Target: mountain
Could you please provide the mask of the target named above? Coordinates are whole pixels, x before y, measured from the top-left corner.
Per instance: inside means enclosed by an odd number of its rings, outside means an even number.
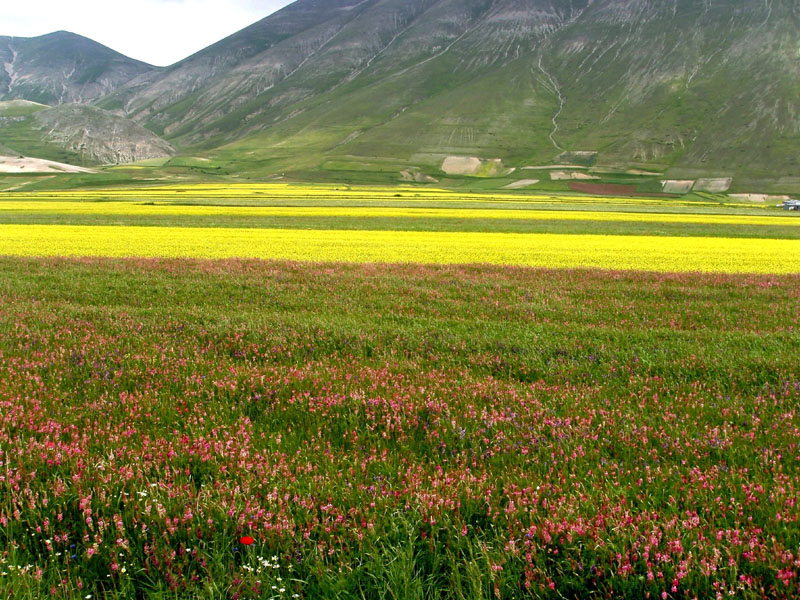
[[[349,100],[366,85],[382,88],[375,99],[370,97],[366,112],[359,110],[358,117],[378,122],[390,120],[398,109],[438,96],[470,81],[474,72],[491,72],[504,63],[512,52],[530,52],[546,33],[565,23],[586,1],[558,1],[506,2],[506,8],[495,8],[498,3],[485,0],[302,0],[163,72],[137,79],[115,96],[101,102],[104,107],[118,109],[147,126],[192,145],[217,136],[222,142],[263,130],[317,103],[336,104],[327,109],[330,114],[349,107]],[[393,94],[387,97],[382,91],[389,86]]]
[[[769,173],[797,173],[800,132],[800,4],[789,0],[732,0],[656,2],[594,2],[576,22],[553,35],[543,50],[545,68],[552,74],[564,103],[556,138],[561,146],[573,149],[587,147],[624,160],[676,164],[686,168],[735,169],[757,169]]]
[[[134,121],[188,153],[207,153],[245,170],[256,164],[259,172],[341,170],[390,172],[419,180],[458,164],[461,174],[503,175],[513,168],[567,162],[625,169],[650,169],[691,178],[696,175],[741,176],[752,179],[798,175],[800,164],[800,6],[795,0],[302,0],[164,70],[128,60],[85,39],[62,33],[26,41],[30,44],[56,43],[91,47],[97,66],[90,69],[60,49],[57,67],[24,76],[26,64],[48,65],[48,51],[32,62],[19,40],[3,41],[10,48],[4,61],[12,95],[48,104],[78,99]]]
[[[34,38],[0,37],[0,61],[3,67],[0,71],[0,100],[23,99],[51,105],[74,102],[91,102],[112,92],[138,75],[159,70],[154,67],[127,57],[82,36],[62,31]]]
[[[595,156],[599,164],[692,169],[707,172],[797,173],[800,160],[800,4],[790,0],[414,0],[299,0],[276,14],[163,71],[146,73],[100,101],[100,105],[125,115],[186,148],[211,149],[224,146],[227,153],[246,152],[287,165],[298,161],[311,167],[333,157],[362,162],[394,160],[434,167],[450,154],[501,159],[508,165],[546,164],[558,157]]]
[[[16,100],[0,103],[0,149],[2,154],[24,155],[76,165],[117,164],[170,156],[176,152],[173,146],[150,131],[132,121],[90,105],[66,104],[51,108],[38,104]]]

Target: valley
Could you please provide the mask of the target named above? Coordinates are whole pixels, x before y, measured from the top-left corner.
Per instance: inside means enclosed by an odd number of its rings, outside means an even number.
[[[299,0],[170,66],[156,68],[66,30],[37,37],[0,37],[0,564],[0,598],[27,600],[436,600],[694,599],[789,600],[800,596],[800,6],[790,0]],[[67,8],[120,33],[117,13],[77,0]],[[120,5],[163,19],[163,2]],[[173,43],[195,34],[175,18]],[[258,5],[218,0],[216,11]],[[189,12],[195,4],[177,2],[169,10]]]

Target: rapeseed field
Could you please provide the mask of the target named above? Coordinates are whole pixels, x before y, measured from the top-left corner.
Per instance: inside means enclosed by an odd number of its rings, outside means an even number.
[[[145,227],[109,226],[42,226],[0,225],[0,255],[31,256],[75,256],[202,258],[210,259],[245,258],[322,262],[457,264],[489,264],[557,268],[591,268],[666,272],[779,273],[800,273],[800,240],[731,239],[723,238],[668,238],[641,236],[565,235],[383,231]]]
[[[605,222],[636,222],[735,225],[759,225],[800,227],[800,219],[792,216],[773,215],[767,216],[726,214],[667,213],[576,210],[550,210],[521,205],[512,210],[488,205],[483,208],[432,208],[369,206],[259,206],[211,205],[118,201],[113,202],[43,201],[0,201],[0,215],[12,213],[46,213],[62,215],[126,216],[231,216],[322,217],[360,217],[452,219],[586,220]]]

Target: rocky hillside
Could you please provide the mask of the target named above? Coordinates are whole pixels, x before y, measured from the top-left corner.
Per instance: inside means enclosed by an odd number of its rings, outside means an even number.
[[[81,36],[62,31],[35,38],[0,37],[0,100],[25,99],[51,105],[74,102],[89,102],[105,96],[138,75],[158,70],[151,66],[124,56],[100,44]]]
[[[800,57],[800,3],[788,0],[725,0],[666,2],[631,0],[623,2],[606,0],[593,2],[576,21],[552,35],[541,50],[544,77],[563,104],[554,138],[560,148],[600,150],[603,154],[623,160],[675,164],[686,168],[731,169],[753,169],[788,174],[797,173],[800,162]]]
[[[101,105],[119,110],[153,129],[195,143],[220,133],[232,139],[259,130],[307,109],[306,102],[337,90],[337,98],[344,98],[364,85],[385,79],[412,82],[418,100],[435,96],[470,80],[470,73],[487,71],[487,66],[499,66],[514,52],[529,52],[544,35],[566,22],[586,1],[535,0],[499,9],[489,0],[302,0],[161,73],[141,77]],[[406,104],[403,98],[384,97],[359,116],[381,120],[385,111]],[[469,67],[458,73],[441,72],[454,56]],[[440,81],[418,80],[433,71]]]
[[[50,108],[41,107],[34,111],[32,106],[27,115],[3,117],[5,107],[16,105],[19,101],[9,102],[0,102],[0,141],[17,154],[81,165],[106,164],[116,164],[169,156],[175,153],[174,146],[132,121],[90,105],[68,104]]]

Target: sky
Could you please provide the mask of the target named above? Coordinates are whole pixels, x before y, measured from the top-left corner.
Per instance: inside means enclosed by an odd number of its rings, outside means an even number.
[[[292,0],[136,0],[130,3],[119,0],[5,0],[0,13],[0,36],[33,37],[61,30],[69,31],[88,37],[130,57],[159,66],[168,66],[259,20],[288,4]]]

